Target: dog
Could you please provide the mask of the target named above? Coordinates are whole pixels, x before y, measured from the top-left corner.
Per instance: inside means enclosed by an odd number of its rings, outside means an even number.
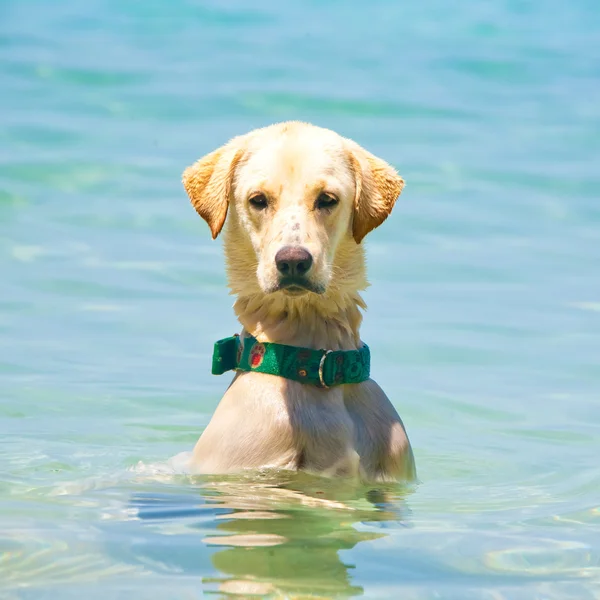
[[[223,229],[228,285],[235,298],[234,309],[243,329],[239,335],[217,342],[213,359],[213,374],[232,369],[237,373],[193,450],[191,469],[196,474],[226,474],[251,469],[282,469],[301,470],[326,476],[354,477],[366,481],[415,480],[416,472],[412,449],[401,419],[382,389],[369,376],[369,350],[358,335],[365,304],[359,293],[367,284],[363,238],[388,217],[405,184],[394,168],[353,142],[330,130],[299,122],[284,122],[238,136],[184,170],[182,183],[197,213],[207,222],[214,240]]]

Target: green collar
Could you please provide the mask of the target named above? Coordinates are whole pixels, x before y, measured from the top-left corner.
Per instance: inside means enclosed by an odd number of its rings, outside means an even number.
[[[335,385],[359,383],[368,379],[370,375],[370,352],[368,346],[364,345],[358,350],[338,351],[316,350],[268,342],[262,343],[250,336],[242,338],[238,335],[215,342],[211,373],[218,375],[230,370],[256,372],[274,375],[323,388],[327,388]]]

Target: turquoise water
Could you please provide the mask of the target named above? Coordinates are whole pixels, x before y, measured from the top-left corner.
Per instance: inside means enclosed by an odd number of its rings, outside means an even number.
[[[207,594],[428,599],[599,599],[600,595],[600,4],[588,0],[421,2],[159,2],[3,0],[0,13],[0,598],[197,598]],[[365,488],[303,476],[263,474],[236,479],[187,477],[184,462],[229,381],[209,375],[212,341],[238,330],[225,287],[221,250],[190,206],[179,181],[182,168],[234,135],[285,119],[302,119],[335,129],[395,164],[408,183],[392,217],[367,240],[371,280],[363,337],[372,349],[374,377],[388,393],[406,423],[415,451],[420,480],[416,487]]]

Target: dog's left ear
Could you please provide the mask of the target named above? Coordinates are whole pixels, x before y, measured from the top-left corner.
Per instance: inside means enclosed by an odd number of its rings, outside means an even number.
[[[234,138],[230,142],[202,158],[184,171],[182,178],[183,184],[192,204],[198,213],[209,225],[213,240],[217,237],[224,225],[228,209],[232,183],[236,167],[244,152],[244,148],[241,144],[241,138]]]
[[[356,189],[352,233],[357,245],[372,230],[382,224],[391,212],[397,199],[401,193],[404,186],[404,181],[392,166],[367,151],[351,140],[347,140],[349,147],[350,162],[355,173]]]

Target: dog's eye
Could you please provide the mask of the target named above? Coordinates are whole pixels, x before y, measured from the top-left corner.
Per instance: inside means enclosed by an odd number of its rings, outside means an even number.
[[[259,193],[254,195],[249,198],[249,202],[252,207],[258,210],[261,210],[266,208],[268,204],[266,196]]]
[[[318,197],[315,204],[316,208],[321,209],[330,209],[337,205],[338,201],[336,197],[331,194],[323,192]]]

